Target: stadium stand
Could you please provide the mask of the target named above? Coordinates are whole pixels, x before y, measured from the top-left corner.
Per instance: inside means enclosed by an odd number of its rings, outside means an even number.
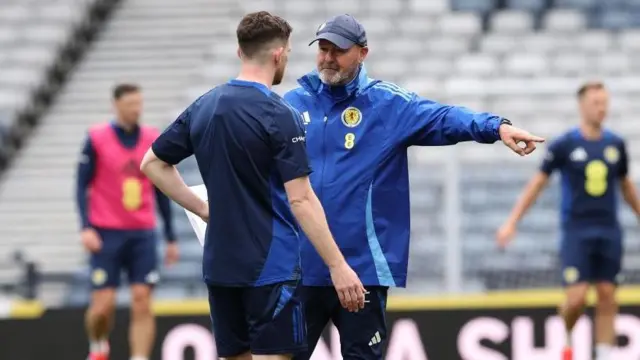
[[[67,302],[80,305],[88,299],[87,273],[78,239],[72,192],[75,163],[87,126],[109,117],[109,88],[118,81],[140,82],[146,93],[146,122],[162,127],[172,120],[180,109],[213,85],[227,80],[237,69],[234,29],[242,14],[258,9],[273,11],[287,18],[294,25],[293,49],[285,83],[277,89],[281,93],[296,86],[294,79],[314,67],[314,48],[306,45],[316,29],[328,16],[347,11],[362,20],[369,34],[371,51],[367,67],[374,77],[396,82],[424,96],[448,103],[497,112],[541,135],[551,137],[578,122],[574,94],[580,82],[595,78],[604,80],[614,94],[610,125],[628,137],[634,179],[638,179],[640,127],[634,124],[634,115],[640,111],[640,61],[640,2],[636,0],[387,0],[383,1],[301,0],[217,0],[124,0],[62,88],[4,177],[0,190],[0,225],[3,230],[0,259],[20,248],[43,272],[68,273]],[[543,152],[528,159],[517,158],[501,147],[466,144],[452,148],[411,148],[412,219],[413,227],[410,292],[425,293],[442,290],[445,282],[447,234],[453,215],[461,225],[461,245],[464,291],[557,285],[556,253],[558,188],[555,182],[525,220],[515,246],[503,253],[496,250],[493,235],[529,176],[533,174]],[[48,50],[69,40],[69,31],[49,32],[39,28],[28,32],[35,44],[0,53],[0,72],[7,69],[4,58],[37,59],[16,61],[25,69],[0,76],[0,116],[6,128],[15,118],[14,112],[34,99],[31,91],[54,58]],[[162,273],[164,281],[158,288],[158,297],[200,296],[200,250],[182,210],[176,207],[183,259],[179,265]],[[38,12],[18,10],[34,1],[0,2],[0,48],[19,27],[1,20],[10,16],[18,23],[35,23]],[[634,240],[638,235],[636,219],[625,209],[622,216],[628,237],[627,269],[629,281],[640,282],[640,249]],[[91,1],[58,0],[47,4],[67,4],[60,19],[74,19]],[[451,199],[446,190],[453,183],[461,200],[459,212],[447,215],[442,210]],[[201,181],[192,158],[179,167],[189,185]],[[47,301],[59,301],[64,292],[49,290],[40,294]]]
[[[0,168],[4,169],[9,164],[25,141],[47,107],[55,97],[60,84],[64,81],[69,70],[82,54],[96,30],[106,18],[111,8],[118,1],[100,0],[58,0],[54,1],[36,0],[23,1],[3,0],[0,5]],[[49,232],[44,231],[38,224],[42,218],[54,217],[48,202],[37,196],[31,196],[33,189],[42,186],[47,176],[63,168],[49,165],[42,161],[30,167],[24,166],[16,168],[9,176],[19,180],[12,187],[10,179],[2,184],[3,199],[0,203],[0,226],[3,230],[0,251],[0,288],[12,289],[28,297],[36,296],[33,292],[22,285],[34,282],[35,263],[25,256],[25,250],[39,265],[45,252],[31,254],[32,244],[39,244],[37,249],[45,249],[50,243]],[[52,246],[48,258],[54,262],[44,261],[45,270],[51,263],[54,270],[58,266],[73,266],[73,261],[66,265],[65,260],[55,257],[61,254]],[[51,183],[52,189],[56,189],[56,183]],[[19,196],[12,198],[12,193]]]

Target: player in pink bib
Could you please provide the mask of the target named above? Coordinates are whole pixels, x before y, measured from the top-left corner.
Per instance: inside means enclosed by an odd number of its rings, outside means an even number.
[[[90,253],[91,279],[93,290],[91,304],[87,312],[86,321],[87,334],[90,341],[89,360],[107,360],[109,351],[107,342],[116,301],[116,290],[119,285],[122,271],[127,273],[132,295],[130,339],[131,359],[148,360],[154,340],[154,321],[151,309],[151,296],[153,285],[158,281],[156,247],[156,201],[164,221],[164,234],[168,242],[167,251],[167,263],[177,261],[178,251],[172,224],[170,202],[166,196],[156,189],[140,170],[140,164],[144,155],[159,134],[155,128],[138,124],[142,106],[142,93],[136,85],[124,84],[116,87],[113,95],[114,105],[117,115],[115,121],[90,127],[78,169],[77,201],[82,227],[81,235],[83,244]]]

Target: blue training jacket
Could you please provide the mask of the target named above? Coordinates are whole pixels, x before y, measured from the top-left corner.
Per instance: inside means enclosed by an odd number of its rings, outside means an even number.
[[[475,141],[481,143],[493,143],[499,140],[498,130],[501,118],[493,114],[473,112],[463,107],[447,106],[420,97],[394,84],[369,78],[363,65],[356,79],[346,86],[332,87],[324,85],[315,70],[297,80],[301,86],[285,94],[285,99],[302,114],[306,130],[307,151],[313,172],[310,177],[313,188],[323,205],[330,228],[342,252],[365,286],[406,287],[410,231],[410,205],[407,148],[412,145],[433,146],[450,145],[465,141]],[[311,286],[332,286],[329,271],[307,238],[302,234],[302,259],[303,284]]]

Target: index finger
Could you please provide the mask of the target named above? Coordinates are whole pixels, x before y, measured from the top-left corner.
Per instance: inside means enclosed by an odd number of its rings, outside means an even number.
[[[530,134],[528,134],[528,136],[523,137],[522,141],[530,141],[534,142],[541,143],[545,142],[545,139],[541,137]]]

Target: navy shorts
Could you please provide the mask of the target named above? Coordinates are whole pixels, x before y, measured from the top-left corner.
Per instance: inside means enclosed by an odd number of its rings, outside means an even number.
[[[319,287],[303,286],[303,301],[305,305],[305,310],[309,343],[308,351],[295,356],[295,360],[309,360],[315,348],[330,319],[338,330],[340,335],[342,358],[347,359],[364,359],[379,360],[383,359],[383,344],[387,337],[387,329],[385,316],[388,288],[376,286],[365,287],[367,291],[365,307],[358,312],[352,313],[342,307],[339,301],[336,291],[333,287]]]
[[[247,352],[257,355],[295,354],[307,350],[307,337],[303,307],[299,294],[298,281],[254,287],[233,287],[208,285],[209,301],[213,331],[219,358],[237,356]]]
[[[157,262],[157,250],[156,233],[152,230],[127,231],[106,229],[96,229],[102,240],[102,247],[99,252],[91,254],[90,262],[91,270],[91,282],[94,289],[111,288],[117,288],[120,284],[121,275],[125,270],[129,284],[146,284],[152,286],[158,281]]]
[[[620,283],[623,250],[622,235],[620,230],[612,230],[607,232],[595,231],[591,233],[585,231],[575,232],[566,231],[562,240],[561,251],[562,281],[565,286],[580,283],[606,282],[616,284]]]

